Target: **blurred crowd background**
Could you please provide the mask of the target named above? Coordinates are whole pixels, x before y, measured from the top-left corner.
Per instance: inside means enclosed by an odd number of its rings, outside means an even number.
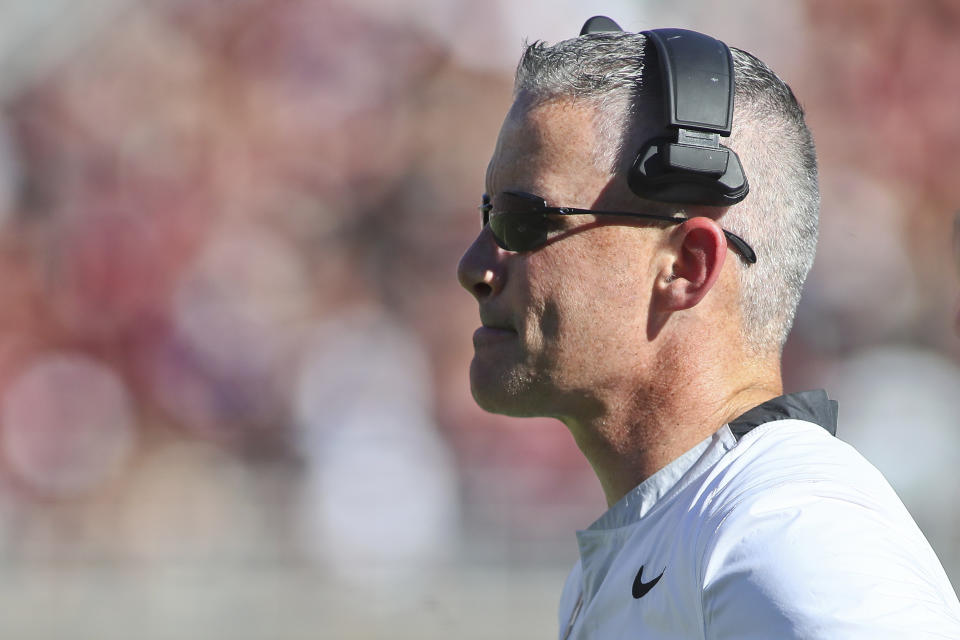
[[[472,403],[466,378],[477,308],[455,282],[456,261],[476,233],[484,169],[510,98],[512,71],[525,38],[555,41],[575,35],[588,15],[605,12],[630,30],[675,25],[705,31],[763,58],[791,84],[807,110],[819,149],[823,192],[821,247],[785,357],[788,390],[826,387],[840,402],[840,433],[885,472],[932,542],[955,585],[960,585],[960,416],[960,342],[953,329],[958,289],[952,220],[960,206],[960,3],[956,0],[790,0],[559,2],[439,0],[5,0],[0,3],[0,635],[5,638],[552,638],[561,580],[577,556],[574,534],[605,510],[600,487],[561,424],[546,420],[511,420],[484,414]]]

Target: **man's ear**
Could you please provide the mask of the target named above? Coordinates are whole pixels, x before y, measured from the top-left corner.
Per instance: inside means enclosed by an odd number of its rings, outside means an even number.
[[[727,255],[727,241],[721,228],[716,221],[706,217],[693,217],[675,228],[672,243],[671,261],[657,283],[656,294],[662,311],[678,311],[692,308],[702,300],[717,281]]]

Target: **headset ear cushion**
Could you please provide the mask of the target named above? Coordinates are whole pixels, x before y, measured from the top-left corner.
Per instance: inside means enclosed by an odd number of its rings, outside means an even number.
[[[701,171],[671,167],[667,161],[668,154],[677,146],[670,138],[655,138],[647,143],[638,153],[628,174],[628,183],[631,190],[640,197],[655,201],[716,206],[730,206],[743,200],[749,191],[749,185],[746,179],[738,156],[733,150],[721,145],[717,151],[726,157],[722,175],[715,171]]]

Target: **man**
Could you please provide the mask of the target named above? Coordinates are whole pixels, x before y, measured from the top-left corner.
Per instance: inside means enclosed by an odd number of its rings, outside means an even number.
[[[822,391],[782,396],[780,355],[815,250],[819,201],[813,142],[792,91],[758,59],[699,34],[673,30],[635,34],[619,32],[611,21],[592,19],[580,37],[551,46],[530,45],[518,66],[514,97],[487,170],[482,231],[459,263],[459,281],[479,301],[480,321],[470,373],[473,396],[485,410],[513,416],[552,416],[565,423],[601,482],[610,509],[578,537],[580,558],[564,586],[559,615],[559,638],[960,638],[960,604],[936,556],[884,478],[851,448],[834,437],[836,408]],[[687,117],[681,111],[719,86],[716,113]],[[723,60],[735,76],[735,118],[725,111]],[[703,84],[692,89],[681,84],[700,73]]]

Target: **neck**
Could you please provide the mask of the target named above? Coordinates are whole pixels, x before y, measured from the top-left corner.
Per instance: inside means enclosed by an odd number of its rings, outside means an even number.
[[[601,483],[608,505],[612,506],[636,486],[744,412],[783,393],[778,364],[759,368],[750,375],[733,380],[700,375],[696,377],[672,376],[659,379],[686,380],[685,384],[653,385],[640,392],[634,388],[619,394],[615,393],[594,405],[593,415],[564,420]]]

